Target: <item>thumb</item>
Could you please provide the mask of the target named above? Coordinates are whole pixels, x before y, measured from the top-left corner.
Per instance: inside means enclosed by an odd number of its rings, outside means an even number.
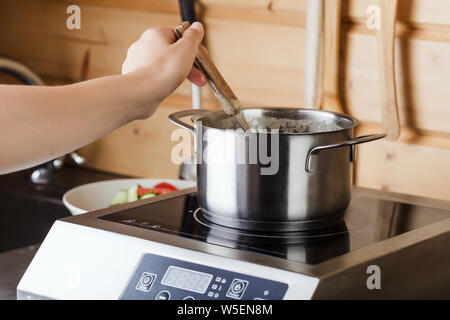
[[[199,22],[194,22],[183,34],[182,38],[175,43],[174,46],[177,53],[192,61],[193,62],[197,54],[198,48],[203,38],[204,34],[204,30],[203,25]]]

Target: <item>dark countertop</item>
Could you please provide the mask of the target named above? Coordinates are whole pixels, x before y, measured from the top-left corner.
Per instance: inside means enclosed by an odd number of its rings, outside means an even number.
[[[60,169],[52,170],[50,182],[47,184],[36,184],[30,181],[30,177],[35,168],[33,168],[5,175],[0,175],[0,194],[9,194],[42,200],[58,204],[62,204],[62,197],[65,192],[77,186],[88,183],[97,181],[124,178],[128,178],[125,176],[103,172],[97,170],[76,166],[66,165]]]
[[[27,247],[0,253],[0,300],[16,300],[16,289],[19,282],[32,260],[40,245],[33,245]]]
[[[81,167],[66,165],[62,168],[52,171],[50,183],[41,185],[31,183],[30,176],[34,169],[29,169],[5,175],[0,175],[0,295],[0,299],[16,299],[16,287],[39,247],[55,220],[69,216],[70,212],[65,208],[62,202],[62,197],[65,192],[72,188],[83,184],[97,181],[124,178],[124,176],[117,175]]]

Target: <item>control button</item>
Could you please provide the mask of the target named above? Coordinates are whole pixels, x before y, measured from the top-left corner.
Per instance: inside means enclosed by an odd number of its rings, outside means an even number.
[[[195,300],[195,298],[191,296],[187,296],[182,299],[184,300]]]
[[[266,296],[269,295],[269,291],[267,290],[266,290],[262,293]]]
[[[208,297],[213,297],[214,293],[215,292],[210,291],[209,293],[208,291]]]
[[[215,281],[217,282],[221,282],[222,278],[220,277],[216,277]]]
[[[147,272],[143,272],[135,288],[137,290],[145,292],[149,292],[154,282],[158,275]]]
[[[221,291],[222,287],[223,286],[219,286],[218,291]]]
[[[214,290],[218,288],[217,284],[213,284],[211,288]]]
[[[218,292],[217,294],[216,292],[214,295],[214,298],[218,298],[219,296]]]
[[[170,293],[167,291],[163,291],[159,292],[155,298],[155,300],[169,300],[170,298]]]
[[[221,283],[224,284],[226,283],[226,279],[224,279],[226,278],[222,279]]]
[[[233,279],[233,280],[226,294],[226,297],[234,298],[235,299],[241,299],[248,285],[248,281],[240,279]]]

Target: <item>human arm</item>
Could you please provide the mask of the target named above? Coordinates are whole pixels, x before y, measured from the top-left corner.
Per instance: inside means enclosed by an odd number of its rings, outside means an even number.
[[[45,162],[81,147],[133,120],[144,119],[152,115],[163,99],[179,86],[186,77],[198,85],[203,85],[206,81],[203,74],[192,67],[199,45],[203,36],[203,29],[200,24],[195,24],[185,32],[182,39],[172,44],[174,40],[171,30],[167,28],[156,28],[147,30],[136,43],[130,47],[122,69],[124,75],[110,76],[64,86],[44,87],[34,86],[0,85],[0,174],[18,170]]]

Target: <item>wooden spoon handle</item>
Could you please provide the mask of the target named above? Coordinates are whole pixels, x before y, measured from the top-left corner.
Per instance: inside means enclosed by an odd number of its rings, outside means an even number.
[[[380,0],[381,16],[381,27],[378,32],[378,36],[380,52],[379,51],[382,91],[382,108],[383,126],[389,140],[396,140],[400,134],[400,126],[396,93],[395,64],[394,52],[395,46],[395,29],[397,6],[397,0]]]
[[[305,48],[305,68],[304,95],[305,99],[304,103],[306,108],[317,109],[320,107],[321,98],[320,94],[321,68],[321,48],[323,19],[323,4],[324,0],[308,0],[307,3],[306,39]]]
[[[341,0],[325,0],[324,13],[324,42],[323,85],[323,94],[322,107],[327,110],[342,113],[344,112],[339,97],[338,85],[339,81],[339,56],[341,9]]]

